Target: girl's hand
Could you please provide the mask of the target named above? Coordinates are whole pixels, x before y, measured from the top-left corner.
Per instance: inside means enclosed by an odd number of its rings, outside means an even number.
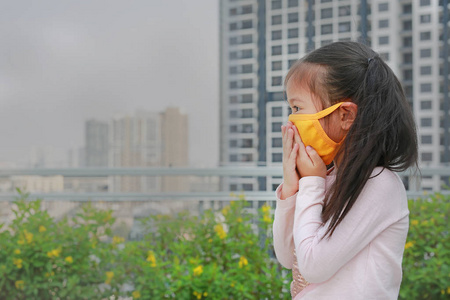
[[[283,160],[283,187],[281,193],[281,199],[285,199],[295,194],[298,190],[300,176],[296,168],[296,160],[298,155],[299,145],[294,142],[294,129],[295,127],[292,122],[287,122],[287,125],[282,126]]]
[[[325,164],[321,158],[315,150],[310,146],[305,147],[303,143],[296,127],[295,126],[294,134],[294,138],[295,142],[299,145],[299,152],[297,156],[296,163],[297,168],[301,177],[312,176],[317,176],[321,177],[326,178],[327,169]]]

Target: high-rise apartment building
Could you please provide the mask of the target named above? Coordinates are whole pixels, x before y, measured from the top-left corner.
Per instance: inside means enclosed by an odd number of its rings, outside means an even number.
[[[220,159],[222,165],[244,164],[251,165],[281,165],[282,155],[281,125],[285,123],[290,112],[283,95],[283,80],[290,66],[298,59],[310,51],[332,42],[351,40],[367,43],[385,59],[403,84],[407,96],[413,108],[418,128],[419,162],[421,166],[437,166],[450,161],[450,120],[448,114],[449,103],[448,94],[448,0],[401,0],[397,1],[379,0],[364,1],[344,0],[220,0],[220,131]],[[230,178],[222,183],[222,189],[239,190],[273,190],[283,179],[269,178]],[[423,177],[421,187],[426,190],[439,189],[444,178],[437,176]]]
[[[85,122],[85,166],[90,167],[108,167],[108,153],[109,149],[108,132],[108,123],[92,119]]]
[[[109,166],[114,167],[157,167],[161,166],[170,167],[188,166],[188,126],[187,115],[180,112],[178,108],[168,108],[162,113],[139,111],[132,115],[120,116],[113,119],[110,126],[110,140],[111,144],[109,158]],[[188,191],[187,177],[162,177],[126,176],[114,176],[110,182],[111,190],[117,192],[167,192]]]

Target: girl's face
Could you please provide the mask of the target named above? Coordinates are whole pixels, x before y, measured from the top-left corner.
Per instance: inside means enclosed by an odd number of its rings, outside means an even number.
[[[328,107],[323,107],[321,99],[310,91],[306,84],[302,84],[291,77],[286,86],[286,93],[288,102],[293,114],[314,114]],[[342,130],[338,111],[340,110],[338,109],[328,116],[319,120],[322,127],[328,136],[334,141],[338,143],[344,138],[345,134]]]

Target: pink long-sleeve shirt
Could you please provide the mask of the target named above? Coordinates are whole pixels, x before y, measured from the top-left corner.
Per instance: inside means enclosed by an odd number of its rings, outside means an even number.
[[[312,176],[301,178],[299,182],[299,192],[284,200],[280,200],[282,184],[276,190],[277,204],[273,226],[274,247],[277,258],[284,267],[292,269],[294,261],[293,252],[295,248],[299,271],[310,284],[293,299],[343,299],[347,300],[358,299],[397,299],[402,277],[402,260],[409,224],[409,213],[405,188],[398,175],[388,170],[377,167],[371,175],[381,174],[368,180],[356,202],[343,220],[336,228],[331,238],[321,239],[328,225],[321,222],[321,215],[325,193],[336,177],[333,172],[325,178]]]

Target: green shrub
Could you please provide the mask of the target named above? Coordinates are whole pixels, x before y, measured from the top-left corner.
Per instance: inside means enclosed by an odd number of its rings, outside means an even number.
[[[273,257],[271,229],[273,212],[267,204],[260,208],[256,214],[249,212],[249,203],[242,199],[232,202],[220,211],[207,210],[200,216],[194,216],[186,212],[174,216],[158,215],[144,219],[143,223],[146,233],[141,241],[128,241],[113,235],[111,228],[115,221],[110,211],[99,211],[89,204],[83,205],[79,214],[57,222],[40,209],[41,201],[27,201],[27,195],[19,192],[19,199],[15,201],[14,220],[7,228],[0,228],[0,299],[110,299],[111,295],[147,299],[290,299],[289,285],[292,278],[290,270],[283,269]],[[403,261],[403,278],[399,299],[447,299],[450,293],[448,220],[449,198],[435,193],[425,199],[409,200],[410,218],[410,228]]]
[[[409,200],[410,220],[410,225],[403,261],[403,279],[400,292],[400,299],[448,299],[450,292],[450,247],[448,215],[450,211],[450,197],[437,193],[415,200]]]

